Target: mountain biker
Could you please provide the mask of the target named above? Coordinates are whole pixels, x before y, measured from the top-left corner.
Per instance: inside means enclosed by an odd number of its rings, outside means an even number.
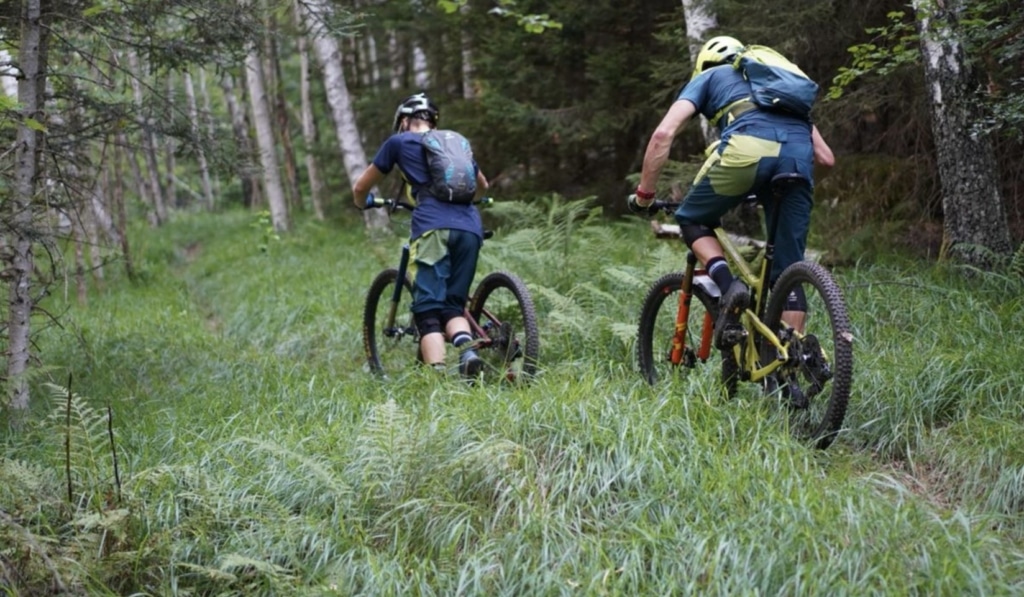
[[[403,100],[396,110],[393,122],[393,133],[379,149],[372,162],[353,184],[353,198],[357,207],[364,208],[369,192],[397,166],[408,195],[417,204],[411,219],[411,275],[413,279],[413,316],[421,337],[420,348],[423,363],[439,370],[445,369],[445,336],[460,350],[459,371],[465,376],[476,377],[484,363],[468,343],[472,340],[469,324],[463,314],[483,240],[483,228],[479,212],[473,204],[453,204],[431,196],[428,190],[430,180],[424,148],[420,141],[424,133],[437,127],[439,116],[438,107],[425,93],[418,93]],[[478,193],[488,187],[488,182],[474,162]]]
[[[694,115],[699,113],[710,119],[722,113],[717,123],[722,141],[708,150],[709,155],[675,215],[684,241],[702,263],[721,292],[720,313],[715,326],[715,346],[723,349],[722,333],[726,327],[734,325],[749,301],[749,290],[743,282],[733,276],[712,228],[719,226],[722,216],[752,194],[756,194],[765,207],[767,222],[775,209],[779,210],[774,263],[768,280],[772,285],[787,266],[803,259],[811,213],[814,164],[830,168],[834,163],[834,155],[816,127],[805,119],[781,112],[758,109],[750,100],[750,86],[741,73],[730,63],[745,46],[734,38],[720,35],[707,41],[698,54],[693,74],[655,130],[646,149],[639,184],[627,202],[632,211],[642,211],[653,202],[658,180],[674,139]],[[771,179],[775,174],[796,172],[807,178],[809,185],[791,185],[784,197],[771,201]],[[807,299],[794,293],[790,298],[782,319],[797,329],[802,329]]]

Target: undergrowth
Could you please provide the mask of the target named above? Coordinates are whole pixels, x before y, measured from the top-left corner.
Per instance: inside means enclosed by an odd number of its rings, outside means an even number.
[[[114,281],[83,306],[71,305],[63,327],[46,330],[38,349],[48,368],[34,389],[35,415],[25,430],[3,436],[5,456],[0,462],[0,584],[11,594],[287,595],[420,594],[1013,594],[1024,576],[1020,514],[1024,499],[1024,453],[1021,449],[1020,348],[1023,283],[1013,272],[987,274],[900,260],[835,268],[855,329],[855,382],[844,433],[828,451],[815,451],[788,436],[781,413],[749,386],[728,402],[713,371],[700,370],[653,389],[642,382],[633,363],[636,318],[646,285],[683,262],[679,241],[654,240],[644,221],[607,222],[587,204],[551,197],[529,204],[495,204],[484,215],[497,234],[486,242],[478,274],[500,269],[516,272],[531,289],[541,321],[541,374],[527,387],[474,386],[424,370],[382,381],[366,371],[361,342],[362,297],[376,271],[396,264],[407,223],[396,218],[397,235],[371,243],[354,220],[341,225],[303,221],[279,240],[265,237],[250,214],[189,215],[155,231],[135,231],[141,282]]]

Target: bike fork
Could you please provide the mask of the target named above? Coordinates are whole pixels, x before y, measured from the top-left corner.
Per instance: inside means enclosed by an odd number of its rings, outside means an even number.
[[[694,277],[698,272],[696,268],[697,258],[691,251],[687,256],[687,264],[681,285],[671,350],[669,354],[669,361],[674,365],[684,364],[693,366],[692,362],[686,362],[687,347],[686,342],[686,335],[688,330],[689,312],[692,299],[692,286]],[[706,312],[701,339],[700,346],[693,352],[694,347],[690,347],[691,354],[702,361],[706,361],[710,354],[710,349],[712,330],[709,319],[711,315]]]
[[[389,307],[385,323],[385,329],[393,328],[400,299],[406,277],[410,255],[410,246],[406,243],[402,248],[401,258],[399,264],[397,278],[395,282],[391,303]]]

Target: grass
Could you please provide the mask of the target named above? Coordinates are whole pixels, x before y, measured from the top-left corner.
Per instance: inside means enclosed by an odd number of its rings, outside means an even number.
[[[368,241],[355,220],[340,225],[300,221],[292,235],[269,241],[252,214],[189,215],[157,231],[140,230],[133,236],[143,281],[119,281],[91,295],[88,306],[69,305],[64,329],[48,329],[38,343],[46,369],[34,391],[36,417],[25,431],[5,436],[0,478],[0,546],[0,583],[19,595],[45,591],[57,582],[77,594],[497,595],[1020,593],[1024,569],[1020,513],[1024,498],[1019,362],[1022,327],[1020,280],[897,261],[839,269],[857,338],[855,382],[846,431],[827,452],[815,451],[788,436],[783,416],[749,387],[727,402],[713,371],[702,371],[654,389],[642,383],[632,361],[635,320],[646,285],[681,261],[680,246],[650,238],[643,222],[603,223],[584,207],[552,198],[535,206],[495,205],[486,216],[499,233],[486,244],[480,271],[513,270],[530,285],[542,321],[542,374],[529,388],[480,387],[420,370],[383,382],[366,373],[361,344],[361,300],[375,272],[394,263],[402,238]]]

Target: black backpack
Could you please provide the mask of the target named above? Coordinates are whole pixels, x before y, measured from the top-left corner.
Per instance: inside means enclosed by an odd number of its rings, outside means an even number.
[[[434,129],[422,134],[422,143],[424,147],[430,182],[426,189],[432,196],[439,200],[457,204],[470,204],[476,193],[476,172],[471,147],[467,139],[455,131]]]

